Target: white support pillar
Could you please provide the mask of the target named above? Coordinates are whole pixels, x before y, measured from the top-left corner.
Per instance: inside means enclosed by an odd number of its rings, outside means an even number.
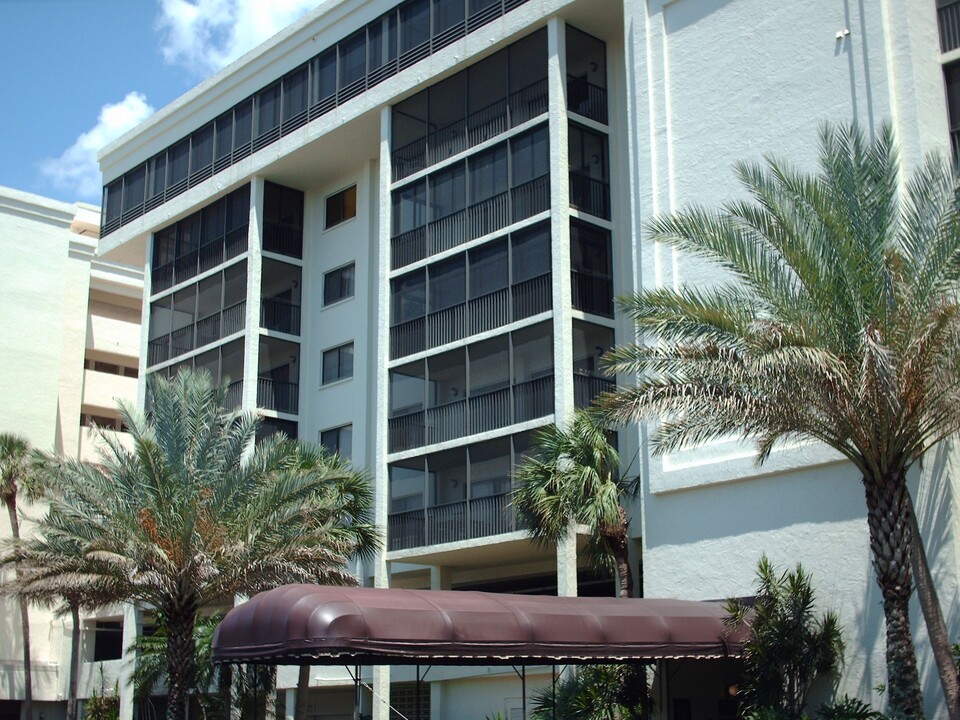
[[[379,172],[379,217],[376,277],[376,307],[383,310],[377,313],[377,340],[373,349],[376,359],[376,411],[372,435],[375,441],[373,470],[375,481],[374,514],[376,526],[381,528],[383,546],[374,559],[373,575],[375,587],[390,587],[390,566],[386,559],[389,500],[390,494],[388,470],[386,460],[388,449],[389,378],[387,368],[389,357],[389,313],[385,311],[389,306],[390,231],[391,133],[391,109],[385,106],[381,111],[380,123],[381,127]],[[390,666],[374,666],[372,677],[372,720],[390,720]]]
[[[127,656],[125,652],[120,665],[118,676],[119,708],[119,720],[133,720],[134,701],[133,696],[133,690],[131,682],[136,662],[135,655]],[[126,603],[123,607],[122,642],[122,649],[132,647],[141,630],[142,615],[134,603]]]
[[[261,240],[263,228],[264,194],[265,181],[260,175],[251,179],[250,209],[248,232],[247,275],[244,346],[244,369],[241,408],[246,411],[254,411],[257,406],[257,382],[259,367],[259,338],[262,272],[262,263]]]
[[[550,158],[552,265],[555,409],[555,421],[559,426],[568,422],[574,411],[572,320],[569,198],[568,122],[566,108],[566,80],[565,25],[561,19],[554,17],[548,23],[548,110]],[[557,544],[557,578],[559,595],[576,596],[577,590],[576,533],[571,526],[566,538]]]

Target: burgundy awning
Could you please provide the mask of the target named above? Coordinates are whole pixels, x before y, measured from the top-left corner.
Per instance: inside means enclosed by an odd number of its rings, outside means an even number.
[[[213,644],[214,661],[224,663],[247,662],[269,664],[366,664],[505,665],[552,663],[593,663],[676,657],[709,658],[739,656],[744,633],[725,627],[726,610],[718,603],[675,600],[561,597],[462,592],[291,585],[262,593],[229,611],[217,629]]]

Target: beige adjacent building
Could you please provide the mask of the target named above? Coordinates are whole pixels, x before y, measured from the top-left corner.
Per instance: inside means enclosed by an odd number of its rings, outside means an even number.
[[[123,434],[116,401],[136,399],[143,269],[98,259],[99,208],[82,203],[65,203],[0,186],[0,329],[5,340],[0,344],[0,431],[21,433],[37,449],[95,461],[99,437],[93,423],[105,432]],[[64,715],[70,656],[70,620],[31,607],[30,624],[35,719],[56,720]],[[100,685],[100,663],[109,688],[119,669],[122,628],[119,614],[85,618],[81,658],[81,697]],[[0,599],[0,719],[19,719],[24,686],[19,608],[10,599]],[[24,505],[21,509],[25,533],[43,509]],[[11,536],[7,514],[0,517],[0,540]]]

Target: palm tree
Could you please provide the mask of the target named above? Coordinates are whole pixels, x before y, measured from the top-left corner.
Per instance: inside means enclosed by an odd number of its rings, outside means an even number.
[[[735,169],[750,199],[727,202],[718,210],[696,208],[651,222],[651,238],[718,264],[725,272],[715,287],[657,288],[620,300],[643,334],[643,342],[618,348],[607,358],[609,371],[636,376],[637,383],[601,399],[608,421],[661,420],[653,439],[654,452],[666,452],[733,435],[756,440],[761,463],[781,440],[815,438],[842,453],[860,473],[866,497],[870,544],[886,620],[887,694],[893,715],[922,718],[922,701],[908,614],[913,560],[921,574],[927,572],[904,478],[929,447],[960,429],[960,318],[957,301],[960,236],[957,185],[945,159],[932,157],[904,184],[892,131],[886,127],[870,142],[856,126],[822,129],[819,173],[806,174],[770,156],[763,165],[739,164]],[[940,657],[949,644],[938,603],[928,598],[922,603],[952,719],[958,718],[957,673],[944,667]]]
[[[7,509],[13,542],[20,540],[20,528],[18,508],[18,498],[21,494],[30,500],[38,499],[39,485],[35,480],[31,464],[31,450],[29,442],[20,436],[10,433],[0,433],[0,495]],[[21,597],[18,601],[20,611],[21,631],[23,646],[24,678],[24,701],[22,709],[22,717],[29,719],[33,717],[32,712],[32,667],[31,663],[28,601]],[[20,567],[16,565],[15,574],[19,577]]]
[[[346,567],[347,557],[372,553],[379,539],[371,522],[372,490],[368,478],[329,460],[321,451],[279,435],[254,444],[260,422],[257,416],[224,411],[226,384],[214,388],[206,373],[181,372],[174,381],[152,378],[147,385],[153,408],[147,418],[120,406],[134,446],[129,451],[108,437],[99,466],[66,459],[57,472],[58,493],[38,528],[37,536],[21,543],[24,553],[48,552],[59,543],[75,543],[81,548],[82,566],[73,572],[73,581],[85,589],[118,600],[139,602],[154,607],[166,620],[167,718],[183,720],[191,678],[195,677],[195,626],[200,608],[229,601],[239,593],[250,594],[291,582],[357,583]],[[55,587],[64,573],[55,566],[36,568],[30,579],[33,591]]]
[[[595,561],[613,571],[618,579],[618,595],[628,598],[634,589],[628,554],[628,518],[621,499],[635,492],[635,482],[620,476],[619,455],[610,440],[607,429],[586,411],[578,409],[566,430],[552,423],[535,434],[530,454],[515,474],[514,502],[520,522],[535,538],[545,542],[556,542],[565,536],[571,522],[587,526],[590,538],[588,548]]]

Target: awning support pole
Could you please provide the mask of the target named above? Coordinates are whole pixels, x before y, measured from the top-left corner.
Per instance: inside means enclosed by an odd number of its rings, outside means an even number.
[[[516,675],[521,678],[521,682],[522,696],[521,700],[522,704],[522,720],[527,720],[526,703],[526,665],[521,665],[521,671],[517,671],[516,665],[512,667]]]
[[[418,663],[415,668],[416,674],[416,682],[415,686],[416,700],[415,704],[416,716],[415,720],[422,720],[421,715],[421,683],[420,666]]]
[[[556,665],[552,665],[552,716],[553,720],[556,720],[556,715],[557,711],[556,704],[556,690],[557,680]]]

